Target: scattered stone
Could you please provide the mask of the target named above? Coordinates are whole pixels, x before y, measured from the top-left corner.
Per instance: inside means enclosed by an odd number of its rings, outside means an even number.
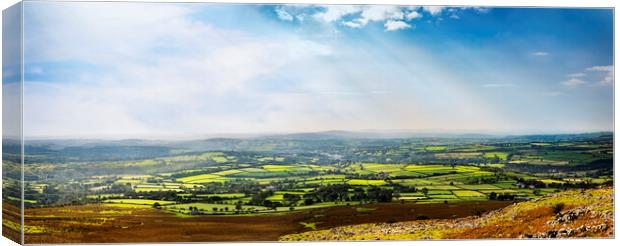
[[[582,233],[586,231],[587,229],[585,225],[583,225],[579,227],[578,226],[577,231],[580,233]]]

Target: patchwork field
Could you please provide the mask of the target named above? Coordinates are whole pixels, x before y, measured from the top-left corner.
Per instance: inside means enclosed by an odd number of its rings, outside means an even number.
[[[613,179],[613,165],[610,134],[594,134],[583,136],[526,137],[479,139],[440,138],[424,139],[345,139],[275,140],[267,138],[245,139],[241,141],[226,139],[186,143],[171,147],[170,154],[153,154],[152,158],[133,158],[135,147],[119,147],[105,156],[113,159],[92,160],[92,146],[83,147],[84,155],[71,146],[71,152],[60,155],[61,147],[46,150],[27,159],[29,164],[24,166],[27,180],[22,200],[19,181],[9,179],[3,183],[3,200],[9,207],[3,210],[5,235],[12,237],[19,236],[20,220],[13,220],[17,213],[9,208],[25,201],[27,218],[25,226],[29,242],[92,242],[233,241],[277,240],[285,235],[366,223],[392,223],[403,221],[457,218],[479,214],[512,204],[526,202],[561,192],[609,187]],[[6,165],[5,173],[20,173],[19,165]],[[199,150],[200,144],[206,144],[215,149]]]

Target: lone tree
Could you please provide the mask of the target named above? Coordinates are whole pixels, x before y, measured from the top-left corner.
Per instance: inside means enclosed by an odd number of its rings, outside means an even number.
[[[489,199],[492,200],[496,200],[497,198],[497,193],[493,192],[492,191],[489,195]]]
[[[152,204],[152,207],[156,209],[161,209],[161,204],[157,202],[156,202]]]
[[[425,187],[421,189],[421,191],[426,197],[428,194],[429,190]]]
[[[552,212],[555,214],[559,214],[561,212],[565,205],[564,203],[557,203],[552,206]]]

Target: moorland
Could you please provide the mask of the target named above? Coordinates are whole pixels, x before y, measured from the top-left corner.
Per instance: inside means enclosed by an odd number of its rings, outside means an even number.
[[[376,231],[376,237],[362,236],[351,228],[346,237],[329,235],[329,231],[346,231],[343,226],[405,226],[418,223],[445,225],[447,220],[478,220],[482,217],[506,213],[519,204],[533,203],[569,192],[605,190],[612,193],[613,173],[613,134],[608,132],[578,134],[522,135],[501,136],[472,134],[450,135],[420,135],[365,133],[335,131],[331,132],[175,141],[130,139],[126,140],[25,140],[24,173],[25,243],[90,242],[240,241],[311,240],[461,238],[478,232],[472,227],[429,235],[409,231],[408,235],[387,236]],[[3,230],[6,235],[18,235],[20,224],[18,218],[21,199],[19,145],[5,140],[3,155]],[[496,237],[520,237],[537,235],[541,228],[524,229],[517,234],[495,233]],[[568,202],[555,214],[578,206]],[[614,204],[611,199],[599,199],[608,208]],[[545,203],[544,210],[553,210],[554,204]],[[547,221],[554,213],[541,212]],[[487,237],[480,229],[480,237]],[[592,235],[583,233],[574,236]]]

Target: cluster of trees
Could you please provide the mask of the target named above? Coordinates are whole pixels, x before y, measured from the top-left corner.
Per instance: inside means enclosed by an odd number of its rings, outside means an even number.
[[[416,192],[419,190],[414,186],[405,186],[398,183],[393,183],[392,186],[394,192],[397,193],[411,193]]]
[[[391,202],[394,194],[392,189],[385,189],[377,187],[371,187],[366,190],[359,187],[353,188],[352,186],[345,184],[333,184],[335,185],[330,185],[318,187],[313,191],[303,195],[291,194],[283,194],[283,202],[277,201],[271,201],[266,199],[275,193],[271,190],[266,190],[260,191],[253,195],[251,199],[247,204],[252,205],[263,206],[273,208],[285,206],[293,207],[301,201],[303,205],[310,205],[323,202],[339,202],[362,201],[369,202],[373,201],[380,202]],[[404,192],[406,187],[401,187]]]
[[[494,176],[480,177],[475,177],[466,179],[465,184],[492,184],[497,183],[503,179],[505,179],[505,178],[499,175],[492,175]]]
[[[494,192],[491,192],[489,195],[489,199],[492,200],[507,201],[511,201],[515,199],[515,195],[509,194],[498,194]]]
[[[264,190],[258,192],[252,196],[251,200],[246,204],[250,205],[254,205],[267,207],[271,209],[275,209],[278,207],[286,206],[282,202],[267,200],[267,198],[273,195],[275,195],[274,194],[273,190]],[[285,202],[286,202],[290,205],[293,200],[296,199],[291,196],[287,196],[287,198],[285,198]]]
[[[346,176],[344,176],[348,179],[358,179],[377,180],[383,180],[390,181],[391,178],[390,177],[389,173],[383,172],[379,172],[377,173],[368,174],[350,173],[346,173]]]
[[[551,183],[545,183],[541,181],[532,179],[526,179],[520,178],[516,181],[522,185],[526,187],[543,188],[569,189],[573,189],[575,188],[582,189],[595,188],[599,186],[600,184],[593,183],[588,181],[579,182]]]
[[[314,192],[308,193],[303,196],[304,200],[304,204],[308,205],[320,202],[336,202],[359,201],[391,202],[393,197],[393,190],[376,187],[371,187],[366,190],[359,187],[353,188],[352,194],[348,193],[352,186],[345,184],[335,184],[333,185],[323,186],[318,188]]]
[[[109,188],[104,188],[103,191],[104,193],[115,194],[124,194],[128,193],[133,192],[133,190],[130,184],[113,183],[113,184],[108,187]]]
[[[83,204],[87,202],[86,196],[88,193],[86,189],[87,186],[82,184],[47,184],[40,190],[36,190],[28,184],[24,188],[24,206],[29,207],[42,207],[52,205],[74,205]],[[15,198],[21,197],[21,192],[19,189],[20,186],[15,186],[12,184],[3,189],[3,198],[7,198],[5,200],[16,202],[16,205],[21,205],[19,201],[20,200],[8,199],[9,196]]]
[[[255,211],[255,209],[253,208],[248,208],[244,211],[243,205],[242,202],[236,202],[234,210],[230,209],[228,206],[220,207],[212,207],[211,210],[211,214],[223,214],[232,210],[236,213],[244,212],[246,213],[250,213]],[[205,214],[207,211],[196,206],[189,206],[187,209],[191,215],[198,215]],[[159,209],[163,208],[161,204],[157,202],[156,202],[151,206],[154,208]],[[185,211],[186,209],[182,207],[180,210]],[[217,213],[219,212],[224,212],[222,213]]]
[[[579,172],[590,171],[606,171],[604,170],[613,171],[613,159],[599,159],[586,163],[575,165],[577,164],[565,165],[553,165],[531,164],[521,163],[517,164],[513,164],[509,163],[504,166],[504,170],[510,171],[530,173],[567,173],[567,174]]]

